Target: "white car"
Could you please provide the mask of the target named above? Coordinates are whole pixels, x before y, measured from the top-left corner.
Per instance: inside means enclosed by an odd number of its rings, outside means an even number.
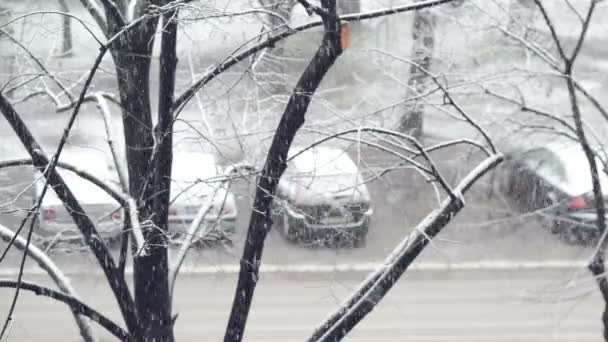
[[[322,242],[333,242],[337,240],[353,241],[355,246],[361,246],[365,244],[373,211],[370,207],[370,199],[369,192],[356,165],[345,151],[336,148],[322,147],[315,147],[298,154],[303,148],[291,147],[288,157],[292,158],[279,182],[277,190],[277,197],[273,202],[273,219],[276,228],[284,234],[289,241]]]
[[[96,227],[103,240],[113,240],[118,238],[122,229],[123,213],[118,202],[103,190],[72,172],[58,167],[56,169],[62,177]],[[54,189],[48,189],[41,205],[35,233],[42,238],[55,237],[61,241],[80,241],[82,235],[78,229],[68,211],[56,194]],[[60,158],[61,161],[72,159],[76,162],[70,164],[85,170],[104,181],[109,181],[111,177],[105,160],[89,155],[83,155],[76,158]],[[43,191],[45,180],[39,172],[35,172],[35,203],[37,203]]]
[[[198,231],[200,233],[211,230],[217,230],[227,234],[234,233],[237,214],[237,209],[234,195],[228,190],[228,186],[224,179],[221,168],[217,163],[213,154],[188,152],[174,153],[172,170],[171,197],[171,202],[169,210],[169,218],[170,230],[176,239],[182,238],[194,220],[200,209],[211,205],[204,218],[203,223],[206,227]],[[196,235],[195,240],[201,237]]]

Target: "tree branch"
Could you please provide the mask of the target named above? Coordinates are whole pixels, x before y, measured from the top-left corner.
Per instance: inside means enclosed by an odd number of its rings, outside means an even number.
[[[70,171],[84,179],[92,183],[107,193],[122,206],[128,206],[128,195],[116,191],[112,186],[101,180],[94,175],[73,165],[59,161],[57,163],[57,167]],[[8,167],[35,165],[34,160],[27,158],[20,159],[0,161],[0,169]]]
[[[127,194],[118,192],[110,185],[90,173],[70,164],[59,161],[56,166],[69,171],[94,184],[108,194],[122,206],[128,214],[130,219],[134,217],[137,218],[137,207],[134,200]],[[145,255],[145,244],[141,229],[138,220],[131,221],[130,228],[131,233],[134,237],[134,240],[137,247],[138,255]],[[31,165],[36,165],[32,159],[23,158],[14,160],[0,161],[0,169],[8,167]]]
[[[104,17],[102,10],[99,6],[95,0],[80,0],[81,3],[93,18],[96,22],[107,39],[109,35],[107,23]]]
[[[30,245],[29,248],[26,248],[26,240],[8,228],[0,224],[0,238],[6,242],[14,240],[14,245],[20,250],[27,254],[44,270],[45,270],[61,291],[75,298],[79,297],[71,285],[69,280],[57,266],[44,252],[34,245]],[[80,315],[77,311],[72,310],[81,335],[86,342],[92,342],[96,341],[95,335],[92,329],[89,321],[86,316]]]
[[[99,324],[111,333],[121,341],[132,341],[129,334],[123,329],[111,320],[92,308],[71,295],[59,292],[55,290],[33,283],[26,281],[21,281],[20,285],[17,281],[7,280],[0,280],[0,288],[16,288],[16,287],[33,292],[37,295],[48,297],[64,303],[68,305],[72,311],[85,316]]]
[[[55,192],[66,208],[83,235],[84,239],[96,257],[106,276],[119,304],[125,320],[129,328],[137,326],[137,319],[132,298],[124,277],[117,269],[107,247],[104,243],[96,229],[94,224],[86,214],[83,208],[57,171],[52,166],[48,158],[42,148],[37,142],[21,118],[4,96],[0,93],[0,110],[19,138],[31,157],[35,166],[45,177],[49,185],[54,188]],[[52,160],[56,162],[58,155]],[[79,106],[75,108],[76,113]],[[65,137],[68,131],[66,128]]]
[[[547,26],[549,27],[552,37],[557,48],[560,56],[564,61],[568,59],[563,49],[561,42],[558,37],[557,33],[554,26],[551,21],[545,8],[541,1],[542,0],[534,0],[537,6],[540,10],[542,14],[544,20]]]
[[[465,177],[454,190],[461,196],[447,198],[441,205],[439,209],[435,210],[419,223],[409,236],[402,241],[386,259],[383,266],[371,274],[351,295],[340,308],[336,311],[316,330],[308,341],[339,341],[375,307],[428,244],[451,220],[464,206],[462,195],[482,176],[501,162],[503,158],[499,153],[487,158]]]
[[[238,54],[229,56],[222,62],[204,75],[196,82],[187,89],[175,100],[174,107],[174,116],[177,116],[181,110],[193,96],[200,89],[216,77],[234,65],[266,48],[274,46],[278,42],[296,33],[323,25],[323,21],[315,21],[313,22],[300,25],[270,36],[264,41],[251,47],[244,51]],[[390,9],[385,9],[366,13],[345,15],[339,17],[341,21],[357,21],[371,19],[392,14],[425,9],[447,3],[456,0],[429,0]],[[284,29],[283,25],[275,29]]]
[[[65,86],[60,82],[58,78],[51,74],[41,61],[26,47],[20,42],[7,32],[0,27],[0,34],[4,36],[9,38],[12,42],[21,48],[34,62],[43,72],[47,76],[56,83],[61,90],[63,94],[65,94],[69,101],[69,102],[73,102],[73,96]],[[47,90],[50,92],[47,86]]]
[[[297,132],[305,120],[305,115],[313,95],[327,72],[342,52],[340,41],[340,21],[323,18],[325,32],[318,50],[306,68],[293,91],[277,128],[267,156],[264,168],[257,182],[257,188],[247,233],[246,241],[241,259],[239,276],[229,319],[224,338],[224,342],[238,342],[242,339],[254,292],[257,283],[265,239],[271,225],[271,205],[278,181],[285,169],[288,152],[291,144]],[[336,15],[335,0],[322,0],[322,5],[332,16]]]
[[[105,10],[107,23],[109,28],[114,28],[112,29],[118,30],[125,26],[127,22],[122,15],[118,7],[113,0],[100,0],[102,3]]]
[[[106,133],[108,145],[113,158],[114,165],[117,172],[120,184],[123,192],[128,193],[128,171],[126,166],[122,163],[122,159],[116,145],[116,140],[112,128],[111,122],[112,122],[110,110],[103,93],[97,92],[93,94],[98,108],[102,116]]]

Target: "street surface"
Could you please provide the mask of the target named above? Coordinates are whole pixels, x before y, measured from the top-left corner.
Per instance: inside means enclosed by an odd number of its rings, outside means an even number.
[[[599,341],[601,337],[601,323],[602,300],[593,282],[584,271],[578,278],[573,270],[547,271],[480,271],[456,272],[415,271],[406,274],[384,300],[345,340],[362,342],[405,341],[530,341]],[[244,341],[304,341],[327,314],[332,311],[365,275],[361,273],[297,274],[262,274],[256,294]],[[179,277],[175,310],[179,313],[175,328],[177,341],[221,341],[235,285],[235,275],[216,274],[203,276],[193,275]],[[17,307],[16,318],[8,342],[57,341],[78,341],[79,336],[70,313],[62,304],[27,293],[22,293]],[[104,280],[97,276],[75,276],[72,283],[85,301],[113,318],[117,318],[118,314]],[[0,303],[6,306],[13,291],[0,289]],[[113,341],[111,336],[101,335],[103,341]],[[28,277],[30,281],[45,281],[39,277]],[[564,287],[569,280],[574,280],[570,287]]]

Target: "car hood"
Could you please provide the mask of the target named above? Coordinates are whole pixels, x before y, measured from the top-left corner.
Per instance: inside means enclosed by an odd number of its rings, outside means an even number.
[[[361,181],[361,177],[342,178],[318,177],[308,179],[304,178],[296,179],[289,183],[288,187],[292,189],[290,195],[297,203],[306,205],[327,204],[337,203],[370,202],[370,197],[367,187]]]
[[[173,182],[171,190],[172,203],[177,203],[191,205],[198,205],[204,202],[212,195],[214,199],[214,202],[223,201],[228,192],[224,187],[216,183],[211,184],[205,183],[187,183]]]

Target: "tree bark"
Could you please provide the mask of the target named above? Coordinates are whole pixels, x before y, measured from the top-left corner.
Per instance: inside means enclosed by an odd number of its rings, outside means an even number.
[[[325,35],[316,53],[303,73],[292,93],[275,133],[262,173],[258,179],[256,193],[240,267],[239,277],[233,301],[232,309],[223,342],[238,342],[242,339],[254,292],[258,279],[265,239],[272,224],[271,219],[271,206],[278,182],[286,167],[287,154],[295,135],[304,122],[307,109],[313,95],[326,73],[343,51],[340,44],[340,22],[336,15],[335,0],[322,0],[322,4],[332,18],[324,18]]]
[[[62,47],[60,53],[61,56],[68,56],[72,54],[73,45],[72,41],[71,18],[67,16],[62,16]],[[58,0],[59,5],[61,11],[67,13],[69,12],[69,8],[67,4],[66,0]]]
[[[140,340],[170,341],[174,340],[171,318],[170,302],[168,282],[168,257],[165,236],[168,232],[167,223],[167,216],[156,210],[162,207],[161,203],[166,197],[169,189],[161,189],[157,183],[160,179],[155,176],[156,171],[152,160],[155,144],[150,97],[150,68],[154,38],[158,20],[149,18],[147,23],[127,32],[112,45],[112,52],[115,62],[120,95],[128,172],[130,196],[136,200],[139,213],[139,218],[148,250],[146,255],[134,258],[134,288],[135,302],[140,322]],[[169,205],[167,200],[163,206]]]
[[[418,96],[418,94],[424,93],[428,86],[426,80],[428,76],[426,72],[430,70],[432,62],[432,56],[434,48],[435,34],[434,29],[436,22],[436,17],[432,12],[423,10],[415,11],[412,30],[412,52],[411,54],[412,64],[410,65],[409,78],[407,83],[408,87],[406,94],[406,98]],[[405,106],[404,113],[401,117],[398,128],[398,131],[411,135],[418,138],[423,134],[424,111],[424,105],[417,100],[410,103],[409,101]]]
[[[256,72],[262,86],[266,87],[266,91],[271,94],[287,93],[287,79],[289,72],[287,65],[284,59],[286,41],[279,41],[273,46],[264,51],[256,64]],[[266,7],[276,15],[268,15],[267,18],[271,28],[276,28],[290,21],[292,13],[296,3],[296,0],[261,0],[262,5]],[[359,13],[361,8],[360,4],[360,0],[337,0],[337,12],[339,15],[355,13]],[[355,22],[352,26],[357,26],[359,22]],[[286,27],[280,30],[286,30]]]

